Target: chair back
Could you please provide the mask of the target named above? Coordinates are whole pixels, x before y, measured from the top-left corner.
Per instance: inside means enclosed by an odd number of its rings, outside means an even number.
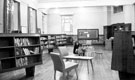
[[[61,56],[68,56],[69,54],[66,46],[59,46],[58,48],[60,52]]]
[[[88,46],[86,50],[86,56],[94,57],[95,55],[95,50],[93,46]]]
[[[57,53],[51,52],[50,54],[54,65],[54,69],[59,71],[62,72],[63,72],[64,68],[65,70],[65,65],[59,53]]]

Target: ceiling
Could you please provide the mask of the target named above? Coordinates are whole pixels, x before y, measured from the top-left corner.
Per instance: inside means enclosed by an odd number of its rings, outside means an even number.
[[[39,3],[43,3],[54,2],[67,2],[80,1],[96,1],[94,0],[38,0]]]
[[[80,6],[78,7],[83,6],[114,6],[123,5],[134,4],[135,2],[135,0],[37,0],[39,4],[38,3],[38,8],[51,8],[66,7],[77,7]]]

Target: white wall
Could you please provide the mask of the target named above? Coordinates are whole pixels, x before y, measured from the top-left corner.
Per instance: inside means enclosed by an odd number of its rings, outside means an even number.
[[[103,34],[103,25],[106,25],[107,23],[107,7],[104,7],[100,6],[98,7],[90,7],[74,8],[66,8],[54,9],[50,9],[48,13],[48,33],[59,33],[63,32],[61,30],[61,15],[65,15],[68,14],[73,15],[73,34],[77,34],[77,29],[90,29],[97,28],[99,29],[99,33],[102,34]]]
[[[111,6],[107,6],[107,25],[111,25],[111,17],[112,19],[111,12],[112,14]]]
[[[124,23],[124,12],[117,13],[113,13],[113,12],[112,10],[111,19],[111,24],[118,23]]]
[[[125,23],[132,23],[132,30],[135,31],[135,24],[134,26],[135,22],[135,12],[134,5],[125,5],[124,8],[124,17]]]
[[[123,12],[117,13],[114,14],[112,10],[111,15],[111,24],[118,23],[132,23],[132,30],[134,31],[135,30],[134,26],[135,16],[135,10],[134,5],[124,5],[123,10]]]

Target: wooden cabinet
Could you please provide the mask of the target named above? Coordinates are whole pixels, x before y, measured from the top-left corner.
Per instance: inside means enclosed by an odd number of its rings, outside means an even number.
[[[25,69],[32,67],[36,66],[34,65],[42,64],[42,55],[40,45],[41,47],[40,40],[40,35],[38,34],[0,34],[0,73],[14,70],[22,68],[27,68]]]
[[[131,23],[115,23],[117,24],[108,25],[104,26],[104,34],[105,38],[104,36],[105,39],[104,40],[111,38],[109,37],[114,37],[114,32],[117,31],[121,30],[126,31],[131,31]]]
[[[134,51],[135,49],[134,44],[135,36],[135,32],[125,31],[117,31],[116,33],[115,31],[114,38],[113,48],[112,57],[112,61],[111,68],[114,70],[120,71],[124,72],[131,73],[135,74],[135,67],[134,69],[135,65],[135,55]]]

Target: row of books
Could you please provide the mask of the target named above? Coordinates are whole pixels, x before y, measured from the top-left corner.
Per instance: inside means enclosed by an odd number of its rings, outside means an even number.
[[[41,41],[40,44],[46,44],[47,46],[48,42],[49,41],[43,42],[45,41]]]
[[[48,45],[48,43],[51,44],[55,44],[55,41],[45,41],[47,42],[41,41],[40,44]]]
[[[22,58],[16,59],[16,67],[20,67],[28,65],[28,59],[29,58],[26,57]]]
[[[47,37],[41,37],[40,40],[47,40]]]
[[[16,54],[17,56],[21,55],[25,55],[25,53],[24,53],[22,48],[16,48]]]
[[[38,54],[39,54],[40,50],[39,52],[39,47],[36,47],[32,50],[27,49],[29,48],[23,48],[23,50],[25,54],[25,55]]]
[[[53,36],[48,36],[48,39],[55,39],[55,36],[51,37]]]
[[[40,50],[39,52],[39,47],[35,47],[35,48],[32,49],[34,50],[31,50],[27,48],[16,48],[16,55],[18,56],[25,55],[38,54],[39,54]]]
[[[54,48],[56,46],[52,45],[47,45],[45,46],[41,46],[41,49],[48,48]]]
[[[66,41],[66,39],[57,39],[57,41]]]
[[[56,38],[61,38],[61,36],[56,36]]]
[[[31,45],[29,39],[27,38],[16,38],[15,41],[15,45],[18,46],[27,46]]]

